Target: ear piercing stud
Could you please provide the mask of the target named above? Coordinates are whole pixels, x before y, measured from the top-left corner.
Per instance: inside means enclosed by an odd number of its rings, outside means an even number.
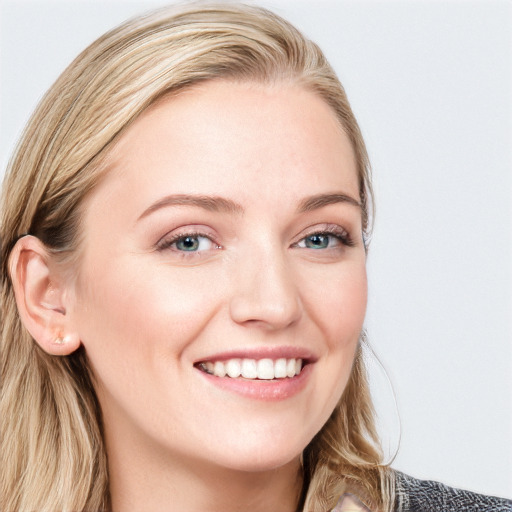
[[[64,336],[59,336],[54,340],[54,344],[58,345],[62,345],[66,344],[69,340],[68,337]]]

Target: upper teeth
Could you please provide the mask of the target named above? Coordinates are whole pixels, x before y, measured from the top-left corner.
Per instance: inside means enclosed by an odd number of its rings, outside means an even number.
[[[223,361],[210,361],[204,362],[199,365],[202,370],[219,377],[226,377],[235,378],[242,377],[248,379],[262,379],[267,380],[293,377],[299,374],[302,368],[302,359],[290,358],[292,359],[281,358],[276,360],[268,359],[248,359],[235,358]]]

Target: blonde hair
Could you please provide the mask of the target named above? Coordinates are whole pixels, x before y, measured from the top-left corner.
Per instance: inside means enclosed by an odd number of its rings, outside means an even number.
[[[372,196],[368,159],[363,140],[341,84],[319,48],[287,22],[264,9],[234,4],[198,4],[185,7],[166,9],[129,21],[98,39],[71,64],[44,97],[27,126],[8,169],[3,191],[0,233],[2,274],[1,309],[1,363],[2,389],[0,414],[2,418],[1,507],[5,512],[70,510],[97,511],[109,509],[107,460],[102,438],[101,415],[83,348],[68,357],[52,357],[41,350],[21,324],[7,268],[8,256],[18,237],[28,233],[40,238],[50,250],[76,252],[79,242],[80,207],[85,196],[96,186],[105,170],[101,164],[112,145],[137,116],[160,97],[206,80],[220,79],[267,82],[293,81],[316,93],[331,106],[350,139],[356,156],[365,235],[370,231]],[[360,345],[347,388],[328,422],[306,448],[303,455],[305,484],[301,504],[305,512],[329,511],[346,489],[357,489],[372,508],[390,511],[393,499],[392,472],[382,463]]]

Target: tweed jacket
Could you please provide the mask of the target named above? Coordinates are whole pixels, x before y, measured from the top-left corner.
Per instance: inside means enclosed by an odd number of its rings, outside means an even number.
[[[482,495],[472,492],[453,488],[438,482],[432,481],[419,480],[395,470],[396,484],[396,493],[394,512],[512,512],[512,501],[507,499]],[[355,510],[350,506],[343,506],[343,498],[332,512],[337,512]],[[352,500],[360,504],[356,509],[372,512],[360,502],[355,495],[351,494]]]
[[[508,499],[486,496],[468,491],[452,488],[439,482],[419,480],[400,472],[396,472],[396,512],[512,512],[512,501]]]

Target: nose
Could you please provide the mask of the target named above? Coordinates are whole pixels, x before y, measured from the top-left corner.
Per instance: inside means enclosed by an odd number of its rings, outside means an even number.
[[[298,288],[293,278],[293,272],[284,255],[276,251],[264,254],[256,252],[249,257],[243,258],[243,263],[239,261],[235,264],[237,268],[234,273],[233,292],[230,303],[230,314],[233,321],[239,324],[256,326],[269,330],[279,330],[298,322],[302,314],[303,308]]]

